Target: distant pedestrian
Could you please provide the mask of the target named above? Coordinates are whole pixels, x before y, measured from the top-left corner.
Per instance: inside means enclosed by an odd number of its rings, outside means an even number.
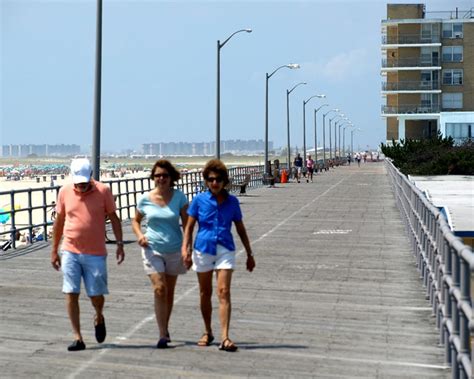
[[[106,337],[106,328],[103,313],[104,301],[104,295],[108,294],[107,279],[107,252],[105,244],[105,216],[110,219],[117,244],[116,257],[118,265],[122,263],[124,258],[121,223],[116,214],[116,209],[114,199],[109,187],[91,178],[92,172],[90,162],[86,159],[74,159],[71,164],[71,171],[73,184],[65,185],[61,188],[58,195],[53,233],[53,241],[51,255],[51,264],[55,270],[63,269],[63,291],[66,297],[66,305],[73,331],[74,341],[68,348],[69,352],[86,349],[80,329],[80,319],[79,298],[81,286],[81,278],[83,278],[85,289],[96,312],[94,325],[96,341],[102,343]],[[61,255],[57,253],[62,238]]]
[[[214,340],[211,324],[212,308],[211,296],[212,292],[213,272],[216,271],[217,283],[217,293],[219,300],[219,312],[221,328],[221,343],[218,349],[232,352],[237,350],[237,346],[229,337],[229,328],[231,312],[231,284],[232,274],[235,267],[235,246],[231,232],[233,222],[247,253],[246,267],[249,272],[253,271],[255,263],[247,233],[243,221],[239,202],[236,197],[228,193],[225,189],[229,182],[227,167],[219,159],[212,159],[205,166],[203,174],[208,190],[196,196],[192,201],[188,211],[189,216],[185,231],[182,248],[182,259],[187,268],[192,267],[197,273],[200,289],[200,307],[206,330],[198,342],[198,346],[209,346]],[[194,250],[191,249],[193,231],[197,221],[199,228],[194,244]]]
[[[358,167],[360,167],[361,159],[361,155],[360,153],[356,153],[356,158],[358,165]]]
[[[347,160],[349,166],[351,163],[351,155],[349,154],[347,156]]]
[[[155,164],[151,172],[151,177],[155,184],[155,188],[141,197],[138,203],[134,219],[132,223],[133,230],[137,237],[138,243],[142,248],[142,255],[145,272],[150,279],[154,293],[154,301],[155,315],[160,335],[156,348],[167,348],[170,341],[169,323],[174,301],[174,293],[178,275],[187,273],[181,257],[182,233],[179,222],[180,218],[184,229],[188,218],[186,211],[188,206],[187,198],[180,190],[173,188],[175,184],[180,178],[180,174],[168,160],[160,159]],[[145,218],[147,222],[147,228],[144,235],[141,229],[141,222]]]
[[[56,203],[57,202],[53,201],[51,203],[51,213],[50,218],[51,216],[51,221],[54,221],[56,218],[57,213],[56,208]]]
[[[293,164],[296,169],[295,176],[297,183],[300,183],[300,178],[302,170],[303,164],[303,160],[299,153],[298,153],[294,160]]]
[[[312,183],[313,181],[314,165],[314,161],[311,157],[311,155],[308,155],[308,158],[306,162],[306,166],[308,174],[308,176],[306,180],[308,183],[310,179]]]

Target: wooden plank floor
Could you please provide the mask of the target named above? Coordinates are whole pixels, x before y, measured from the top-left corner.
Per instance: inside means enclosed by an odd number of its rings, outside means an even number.
[[[99,345],[94,341],[92,308],[84,295],[81,300],[81,322],[87,350],[71,353],[65,350],[72,339],[61,288],[62,277],[50,267],[48,245],[28,253],[10,251],[0,254],[0,377],[5,378],[86,378],[212,377],[333,378],[449,378],[451,369],[444,365],[443,348],[438,345],[438,333],[416,269],[406,234],[392,195],[383,163],[368,163],[361,166],[341,167],[315,177],[314,183],[292,183],[252,190],[240,198],[246,224],[256,255],[257,269],[251,275],[244,270],[244,254],[240,253],[232,287],[232,305],[231,337],[240,347],[239,353],[218,352],[217,343],[205,349],[195,345],[203,330],[199,308],[196,275],[191,272],[178,279],[176,299],[170,330],[174,349],[155,350],[158,334],[153,312],[153,298],[148,279],[143,272],[138,245],[134,241],[130,226],[125,223],[126,260],[122,266],[115,265],[113,253],[109,257],[109,287],[111,294],[107,296],[105,312],[108,334],[106,342]],[[217,302],[214,298],[214,332],[219,335]]]

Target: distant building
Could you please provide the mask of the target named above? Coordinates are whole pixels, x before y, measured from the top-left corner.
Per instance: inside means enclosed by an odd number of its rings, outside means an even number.
[[[147,155],[165,156],[168,155],[199,155],[210,156],[215,154],[215,142],[202,142],[198,143],[178,142],[162,142],[158,143],[148,143],[142,145],[142,154]],[[264,151],[264,142],[261,140],[229,140],[225,141],[221,141],[221,153],[246,154],[256,154]],[[269,141],[269,149],[273,150],[273,143]]]
[[[386,103],[382,107],[382,116],[386,118],[386,142],[408,138],[415,139],[423,139],[433,137],[439,129],[444,136],[452,136],[458,144],[473,137],[474,111],[474,13],[472,9],[468,11],[426,12],[424,4],[387,4],[387,19],[382,21],[382,74],[385,79],[382,84],[382,96],[386,98]]]
[[[25,157],[34,155],[39,157],[56,156],[68,156],[80,154],[80,146],[72,144],[73,145],[66,145],[62,144],[54,145],[49,145],[45,144],[41,145],[28,144],[16,145],[10,144],[12,145],[3,145],[1,151],[2,157]]]

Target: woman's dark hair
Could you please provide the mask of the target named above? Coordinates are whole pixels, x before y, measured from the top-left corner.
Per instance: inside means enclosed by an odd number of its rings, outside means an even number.
[[[227,167],[225,165],[221,160],[217,159],[211,159],[211,160],[207,162],[202,173],[205,180],[207,180],[209,177],[210,172],[213,172],[219,175],[223,180],[224,187],[226,187],[229,183],[229,179]]]
[[[159,167],[166,170],[170,176],[170,185],[172,188],[179,179],[180,179],[181,175],[171,163],[171,162],[165,159],[161,159],[157,161],[156,161],[151,171],[150,177],[153,181],[156,168]]]

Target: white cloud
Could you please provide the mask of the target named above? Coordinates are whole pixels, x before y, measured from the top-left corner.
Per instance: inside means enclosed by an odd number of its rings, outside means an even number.
[[[364,49],[357,49],[345,52],[335,55],[325,62],[305,62],[300,65],[304,70],[304,75],[309,75],[318,79],[324,78],[330,81],[342,81],[359,76],[363,73],[368,64],[367,51]]]

